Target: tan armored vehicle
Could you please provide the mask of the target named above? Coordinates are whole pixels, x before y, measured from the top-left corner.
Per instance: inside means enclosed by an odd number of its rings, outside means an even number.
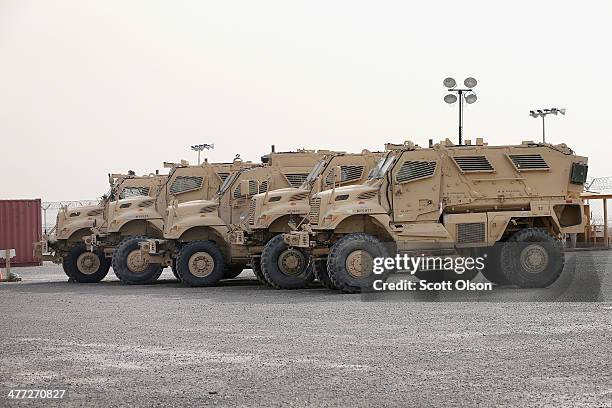
[[[108,255],[112,255],[112,265],[114,273],[123,283],[150,283],[158,278],[164,268],[158,264],[149,265],[141,255],[138,244],[149,238],[162,238],[169,204],[201,199],[209,199],[215,195],[223,181],[237,170],[254,166],[252,162],[244,162],[238,157],[231,163],[211,163],[205,162],[200,165],[189,165],[186,161],[179,164],[165,163],[171,170],[166,180],[160,188],[157,195],[153,197],[138,196],[121,199],[109,204],[104,214],[104,221],[97,227],[92,229],[91,244]]]
[[[365,150],[360,154],[332,153],[317,163],[301,186],[281,189],[255,195],[251,201],[248,219],[241,225],[241,229],[230,235],[233,239],[232,243],[247,245],[254,273],[261,282],[276,288],[291,289],[300,288],[314,277],[307,254],[297,248],[288,249],[283,240],[282,233],[290,232],[305,222],[310,209],[310,196],[324,190],[354,184],[360,184],[366,180],[369,173],[384,153],[373,153]],[[337,172],[338,178],[334,178]]]
[[[487,255],[482,272],[485,277],[497,284],[507,283],[524,287],[546,287],[558,278],[564,266],[563,250],[560,240],[562,233],[583,232],[581,192],[587,175],[587,159],[576,155],[565,144],[555,145],[526,142],[516,146],[488,146],[478,139],[476,145],[455,146],[447,140],[430,148],[421,148],[409,142],[402,145],[388,145],[389,152],[371,174],[367,182],[358,186],[342,187],[316,194],[311,201],[310,223],[302,230],[284,234],[288,246],[306,249],[315,259],[315,272],[322,281],[345,292],[357,292],[363,289],[372,289],[372,284],[385,276],[373,273],[373,264],[382,258],[406,254],[412,256],[452,254],[456,255]],[[428,280],[452,280],[473,278],[478,272],[461,274],[451,271],[427,271],[416,276]]]
[[[98,205],[72,208],[63,207],[58,213],[56,224],[53,230],[43,236],[43,240],[33,248],[36,256],[41,259],[61,263],[66,274],[71,278],[79,282],[98,282],[107,275],[110,265],[110,260],[104,257],[104,253],[97,251],[89,251],[83,239],[90,236],[92,227],[102,224],[104,220],[104,213],[108,208],[110,202],[128,197],[139,196],[155,196],[159,187],[165,179],[165,175],[152,174],[144,176],[136,176],[132,171],[125,175],[119,174],[109,175],[110,191],[102,197]]]
[[[254,195],[273,189],[292,187],[296,188],[302,185],[314,165],[330,151],[308,151],[302,150],[297,152],[272,153],[263,158],[264,164],[255,168],[241,170],[226,179],[215,198],[211,200],[196,200],[179,204],[175,203],[168,209],[169,213],[168,220],[164,227],[164,240],[149,240],[146,245],[141,245],[144,257],[148,257],[151,262],[157,262],[168,265],[175,259],[179,277],[185,283],[192,286],[212,286],[224,277],[227,269],[240,271],[247,266],[251,259],[246,246],[230,244],[229,235],[230,229],[236,230],[236,226],[245,221],[248,216],[251,199]]]

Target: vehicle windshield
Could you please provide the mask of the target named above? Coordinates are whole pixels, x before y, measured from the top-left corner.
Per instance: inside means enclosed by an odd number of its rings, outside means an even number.
[[[320,160],[313,168],[308,175],[305,180],[305,183],[312,183],[321,173],[325,167],[326,160]]]
[[[375,168],[371,170],[370,175],[369,173],[368,179],[378,179],[383,177],[389,169],[395,160],[395,155],[389,154],[385,157],[381,158]]]
[[[238,176],[242,171],[243,170],[240,170],[228,176],[220,187],[218,193],[219,196],[223,195],[233,183]]]

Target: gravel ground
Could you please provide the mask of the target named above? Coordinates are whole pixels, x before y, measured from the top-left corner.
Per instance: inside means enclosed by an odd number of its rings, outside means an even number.
[[[504,405],[612,407],[612,251],[570,253],[562,279],[549,289],[531,291],[499,286],[488,292],[401,293],[382,296],[343,295],[320,288],[295,291],[275,291],[259,286],[250,270],[216,288],[189,288],[180,286],[166,269],[158,284],[143,286],[123,286],[111,274],[100,284],[68,284],[61,268],[53,264],[17,270],[24,282],[0,284],[1,314],[0,405],[137,406],[193,405],[402,406]],[[65,399],[52,401],[8,399],[9,389],[66,389]]]

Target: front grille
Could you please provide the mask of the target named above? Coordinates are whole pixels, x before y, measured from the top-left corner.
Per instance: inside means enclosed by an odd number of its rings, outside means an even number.
[[[248,222],[250,225],[254,225],[254,218],[256,206],[256,201],[257,200],[253,199],[250,201],[248,215]]]
[[[485,241],[485,223],[462,223],[457,225],[457,242],[462,244],[471,243],[480,243]]]
[[[217,206],[215,205],[211,205],[213,206],[205,206],[201,208],[200,213],[211,213],[216,211],[217,210]]]
[[[148,201],[144,201],[139,204],[139,207],[144,208],[152,206],[154,204],[154,200],[146,200]]]
[[[366,192],[359,194],[357,198],[361,200],[366,200],[374,198],[377,194],[377,191],[369,191],[367,192]]]
[[[320,212],[321,198],[316,197],[311,200],[310,205],[310,212],[308,217],[309,219],[310,224],[314,224],[314,225],[318,224],[319,214]]]
[[[289,201],[300,201],[305,199],[308,197],[308,193],[304,192],[303,193],[299,193],[294,195],[291,197],[290,197]]]

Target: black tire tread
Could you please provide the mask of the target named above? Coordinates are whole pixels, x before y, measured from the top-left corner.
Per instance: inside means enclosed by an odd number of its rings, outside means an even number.
[[[163,271],[163,266],[159,265],[157,269],[147,279],[140,281],[133,281],[125,274],[121,267],[119,267],[121,260],[127,258],[126,248],[128,244],[134,241],[139,241],[149,238],[144,236],[130,236],[122,239],[113,252],[112,261],[113,270],[118,279],[127,284],[148,284],[157,280]]]
[[[516,269],[516,258],[511,251],[502,251],[501,256],[501,260],[502,270],[506,278],[510,283],[523,288],[541,288],[549,286],[557,280],[563,271],[565,263],[564,251],[561,242],[554,237],[546,230],[542,228],[526,228],[515,233],[507,242],[512,243],[537,242],[547,242],[557,248],[560,252],[560,265],[554,273],[544,282],[536,283],[522,280],[515,275],[509,274]]]
[[[310,262],[307,263],[305,274],[305,278],[300,281],[302,282],[296,282],[289,284],[275,280],[273,276],[266,266],[266,265],[270,265],[275,263],[273,252],[277,249],[275,247],[279,245],[285,245],[281,234],[271,238],[265,246],[261,256],[261,269],[265,279],[268,283],[270,287],[277,289],[293,290],[306,288],[314,279],[314,274],[312,270],[312,266]]]
[[[78,243],[70,249],[62,261],[62,267],[66,275],[73,280],[80,283],[96,283],[104,279],[108,274],[111,264],[110,260],[105,257],[103,252],[99,251],[95,251],[100,259],[100,267],[96,273],[89,275],[82,274],[78,269],[76,265],[76,260],[80,254],[87,250],[84,243]]]
[[[343,250],[343,247],[355,241],[364,241],[377,246],[382,243],[375,237],[366,233],[352,233],[341,238],[332,246],[327,259],[327,271],[334,286],[339,290],[345,293],[361,293],[361,288],[359,287],[353,286],[340,279],[337,275],[340,275],[340,271],[335,271],[334,259],[339,258],[339,252]],[[386,251],[383,247],[383,250],[386,256]]]
[[[223,278],[226,269],[225,260],[220,250],[213,241],[203,241],[193,241],[188,243],[181,248],[177,256],[177,273],[179,276],[181,282],[193,287],[206,287],[213,286]],[[196,280],[197,278],[183,270],[181,259],[196,246],[200,246],[200,250],[206,250],[214,258],[216,266],[222,268],[222,273],[212,282],[204,284]]]

